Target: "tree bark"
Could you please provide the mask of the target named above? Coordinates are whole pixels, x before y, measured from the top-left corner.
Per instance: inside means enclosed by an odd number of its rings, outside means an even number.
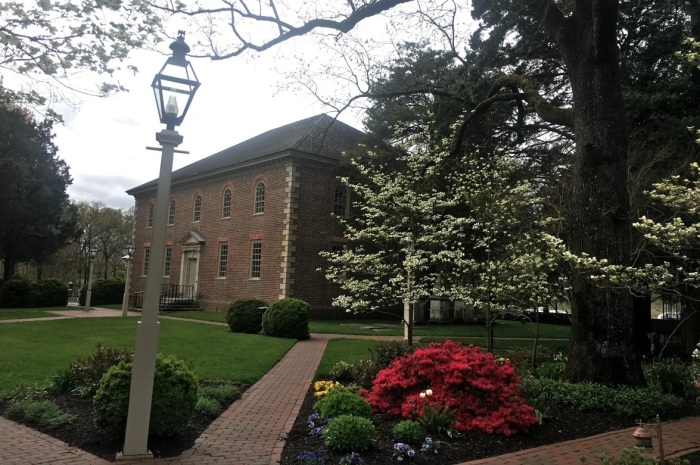
[[[572,169],[570,233],[571,248],[574,253],[607,259],[610,264],[629,264],[631,248],[631,224],[627,186],[627,133],[616,37],[617,27],[617,2],[610,0],[578,0],[573,14],[567,18],[554,18],[549,24],[559,28],[554,35],[568,69],[572,86],[576,148]],[[572,381],[591,381],[607,384],[643,385],[641,358],[635,343],[635,314],[630,292],[598,286],[581,273],[573,273],[571,296],[572,318],[571,338],[567,376]]]

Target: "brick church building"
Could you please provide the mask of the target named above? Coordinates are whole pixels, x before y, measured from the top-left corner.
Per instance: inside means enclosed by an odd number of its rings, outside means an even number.
[[[135,198],[135,226],[132,277],[130,285],[132,292],[144,291],[147,272],[162,272],[162,282],[195,296],[201,308],[222,311],[231,301],[241,298],[259,298],[270,303],[286,297],[295,297],[308,301],[315,313],[329,308],[338,288],[326,281],[324,273],[317,269],[325,267],[325,260],[319,256],[319,251],[330,251],[345,244],[340,226],[334,215],[348,215],[350,206],[348,193],[338,177],[342,154],[357,148],[364,136],[361,132],[326,115],[319,115],[271,130],[173,172],[166,236],[165,262],[162,271],[149,268],[150,249],[157,179],[126,191]]]

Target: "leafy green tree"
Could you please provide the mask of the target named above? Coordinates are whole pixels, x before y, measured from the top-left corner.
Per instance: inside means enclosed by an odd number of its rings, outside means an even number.
[[[0,198],[4,199],[0,206],[0,253],[4,266],[3,277],[8,280],[14,273],[16,263],[31,260],[41,262],[77,235],[77,211],[69,201],[66,189],[72,182],[67,164],[58,157],[51,130],[54,122],[49,119],[37,123],[26,109],[6,104],[0,104]]]
[[[107,0],[90,0],[81,2],[40,0],[35,3],[18,1],[0,3],[0,16],[2,20],[0,27],[0,69],[14,78],[2,84],[11,88],[10,96],[15,100],[29,105],[33,104],[44,105],[51,100],[60,99],[66,89],[94,95],[104,95],[122,88],[114,78],[93,89],[76,86],[73,77],[80,70],[111,76],[117,68],[116,63],[123,61],[131,51],[157,43],[163,35],[161,17],[150,3],[142,0],[111,1]],[[131,65],[132,72],[138,70]]]

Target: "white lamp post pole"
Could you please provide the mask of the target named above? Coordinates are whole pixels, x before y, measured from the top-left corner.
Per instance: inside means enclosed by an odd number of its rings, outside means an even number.
[[[183,139],[176,131],[164,130],[155,136],[162,146],[162,154],[160,172],[157,189],[150,257],[150,263],[146,284],[141,319],[138,323],[134,355],[127,422],[123,456],[148,455],[147,441],[149,428],[159,329],[158,318],[164,259],[165,240],[174,151],[175,147],[181,143]]]
[[[91,291],[93,272],[93,266],[97,251],[95,246],[92,246],[89,250],[89,273],[87,289],[86,294],[85,306],[84,310],[89,312],[91,303]]]
[[[156,134],[156,139],[161,145],[161,163],[158,181],[150,253],[150,264],[146,281],[142,314],[137,329],[130,389],[129,404],[124,446],[122,454],[123,458],[137,458],[151,455],[147,447],[155,372],[159,329],[158,318],[165,250],[165,236],[167,224],[173,160],[175,149],[182,141],[182,136],[173,128],[180,125],[190,105],[193,96],[200,84],[186,56],[190,49],[184,42],[184,32],[180,31],[177,39],[170,47],[173,53],[161,70],[155,77],[152,85],[154,92],[161,122],[166,125],[166,129]],[[183,107],[178,106],[178,98],[187,97]]]
[[[130,274],[131,270],[132,261],[132,257],[134,250],[134,244],[128,244],[126,248],[127,255],[123,257],[126,261],[125,282],[125,287],[122,305],[122,316],[126,317],[128,313],[129,303]]]

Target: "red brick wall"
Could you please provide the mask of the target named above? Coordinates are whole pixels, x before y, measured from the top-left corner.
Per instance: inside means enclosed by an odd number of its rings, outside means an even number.
[[[327,283],[323,273],[315,270],[324,265],[324,260],[317,255],[320,250],[330,250],[332,237],[341,235],[337,223],[330,215],[335,184],[334,166],[315,162],[307,162],[287,157],[278,161],[263,163],[188,185],[175,185],[171,190],[171,197],[176,203],[174,226],[167,226],[166,242],[173,247],[170,277],[162,279],[164,283],[179,284],[182,258],[181,240],[192,230],[197,230],[205,239],[199,257],[198,292],[202,308],[223,310],[234,299],[249,297],[259,298],[271,303],[279,299],[280,293],[283,247],[282,243],[285,224],[289,165],[293,162],[299,176],[297,217],[295,221],[297,239],[292,249],[294,274],[288,295],[308,301],[313,307],[328,307],[335,288]],[[155,191],[136,198],[136,224],[132,292],[142,291],[146,285],[143,270],[144,248],[150,245],[152,229],[146,227],[146,215],[149,202],[155,202]],[[251,244],[254,239],[263,243],[260,279],[250,279]],[[265,210],[263,214],[253,215],[254,187],[261,179],[265,184]],[[222,240],[229,243],[227,278],[218,278],[219,244]],[[221,219],[223,193],[226,187],[232,189],[231,218]],[[201,217],[199,222],[193,222],[194,197],[198,193],[202,196]],[[151,263],[150,270],[155,271],[158,267]]]

